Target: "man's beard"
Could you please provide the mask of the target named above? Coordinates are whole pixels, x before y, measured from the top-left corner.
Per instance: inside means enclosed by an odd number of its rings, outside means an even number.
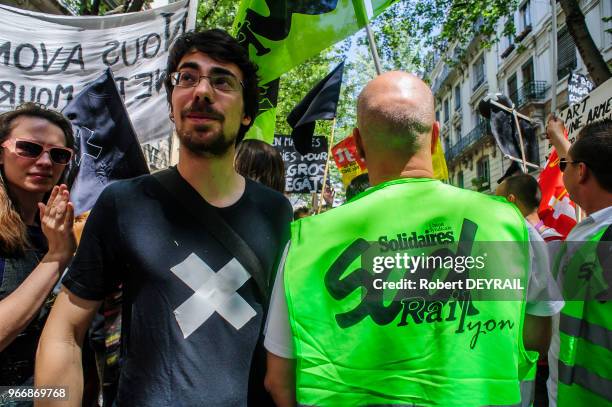
[[[192,133],[211,131],[208,125],[195,126],[191,132],[182,130],[177,128],[177,135],[182,145],[194,154],[204,157],[219,157],[225,155],[232,145],[234,145],[237,135],[227,139],[224,133],[222,124],[226,118],[223,115],[215,111],[208,106],[193,107],[180,113],[184,122],[186,115],[192,112],[200,112],[210,114],[217,118],[221,124],[220,130],[206,141],[197,139]]]
[[[182,145],[194,154],[204,157],[209,157],[213,156],[218,157],[225,155],[227,152],[235,143],[236,136],[228,139],[227,140],[221,129],[211,140],[203,141],[195,140],[193,136],[188,132],[182,132],[177,129],[177,135]],[[205,126],[196,126],[193,131],[195,132],[206,131]]]

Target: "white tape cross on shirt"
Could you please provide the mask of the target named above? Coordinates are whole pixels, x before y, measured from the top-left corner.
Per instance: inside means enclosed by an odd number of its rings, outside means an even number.
[[[192,253],[181,263],[171,268],[172,272],[191,288],[195,293],[190,297],[173,312],[185,339],[189,336],[216,312],[238,330],[258,313],[236,292],[251,276],[235,258],[230,261],[216,273],[201,259],[196,254]]]

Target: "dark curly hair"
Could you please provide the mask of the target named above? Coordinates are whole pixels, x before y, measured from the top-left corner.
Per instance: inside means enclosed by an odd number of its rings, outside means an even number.
[[[257,72],[258,68],[249,58],[246,50],[230,35],[225,31],[217,28],[198,32],[188,32],[180,36],[170,50],[167,65],[167,76],[164,82],[168,102],[172,108],[171,100],[173,87],[171,83],[170,74],[176,71],[180,60],[187,54],[195,50],[203,53],[217,61],[227,63],[232,63],[238,66],[243,76],[243,98],[245,115],[252,119],[250,125],[241,125],[237,136],[236,143],[240,142],[252,124],[258,112],[259,93]]]

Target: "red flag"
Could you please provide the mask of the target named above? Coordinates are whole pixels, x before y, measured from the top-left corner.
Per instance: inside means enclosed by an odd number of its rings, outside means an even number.
[[[541,172],[538,180],[542,193],[542,199],[538,211],[538,215],[547,227],[556,229],[565,239],[568,234],[576,223],[575,204],[570,199],[568,191],[565,189],[562,178],[562,174],[559,167],[559,158],[554,147],[546,164],[545,169]]]
[[[353,134],[351,134],[340,142],[332,147],[332,154],[338,168],[342,175],[342,180],[345,187],[348,186],[352,179],[361,174],[367,171],[365,160],[359,155]]]

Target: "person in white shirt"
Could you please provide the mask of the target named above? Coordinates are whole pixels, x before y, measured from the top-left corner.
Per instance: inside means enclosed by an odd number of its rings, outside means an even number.
[[[563,308],[560,319],[554,325],[553,337],[549,354],[550,376],[548,383],[550,406],[575,405],[577,400],[572,394],[589,394],[590,403],[612,403],[612,351],[609,338],[612,338],[612,304],[610,300],[610,283],[611,259],[609,255],[598,259],[608,286],[607,293],[597,301],[584,301],[592,307],[584,307],[581,318],[572,317]],[[588,216],[576,225],[567,237],[566,242],[557,256],[555,263],[557,271],[567,270],[566,278],[572,277],[573,268],[567,269],[570,262],[585,243],[598,238],[598,246],[602,244],[609,249],[612,232],[612,173],[609,160],[612,155],[612,120],[608,119],[588,125],[580,131],[576,141],[572,146],[564,135],[563,122],[554,116],[548,120],[547,135],[560,157],[560,167],[563,172],[563,180],[572,200],[582,208]],[[568,349],[577,353],[582,352],[581,344],[597,349],[599,356],[595,359],[588,357],[571,365],[559,360],[560,349],[568,344],[561,341],[560,332],[579,345]],[[595,309],[601,313],[601,307],[607,307],[607,317],[597,323],[592,322],[591,317]],[[599,341],[600,337],[608,337],[607,341]],[[562,396],[560,390],[561,385],[565,391]],[[592,335],[599,331],[603,336]],[[576,324],[580,329],[573,329]]]

